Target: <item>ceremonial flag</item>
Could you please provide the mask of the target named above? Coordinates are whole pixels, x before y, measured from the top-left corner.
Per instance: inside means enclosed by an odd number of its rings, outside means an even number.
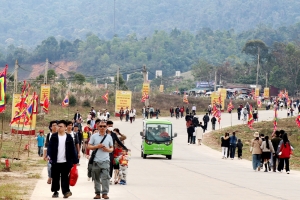
[[[274,129],[274,134],[277,129],[277,125],[278,119],[277,110],[275,107],[274,111],[275,111],[274,123],[273,121]]]
[[[105,101],[107,105],[108,101],[108,90],[102,97]]]
[[[257,104],[260,109],[262,105],[261,99],[260,101],[260,98],[257,98]]]
[[[299,128],[300,128],[300,115],[299,113],[296,119],[296,123]]]
[[[145,102],[147,98],[148,100],[149,98],[149,97],[147,93],[145,91],[144,94],[142,96],[141,102]]]
[[[248,117],[248,126],[250,129],[254,128],[252,126],[254,122],[252,110],[252,106],[250,104],[250,107]]]
[[[26,113],[26,109],[25,109],[21,112],[17,111],[16,110],[15,115],[12,119],[9,125],[13,124],[13,123],[17,122],[21,119],[25,117]]]
[[[212,111],[212,115],[217,118],[218,123],[220,124],[221,118],[221,111],[217,109],[219,108],[216,107],[216,103],[215,105],[214,103]]]
[[[183,102],[189,104],[187,96],[185,92],[184,91]]]
[[[27,106],[27,99],[29,91],[28,92],[30,85],[28,84],[27,86],[26,81],[27,80],[24,80],[24,84],[23,84],[20,98],[20,102],[15,105],[15,107],[17,107],[20,112],[24,111]]]
[[[4,112],[5,111],[6,101],[6,75],[8,67],[8,66],[7,64],[1,73],[0,71],[0,113]]]
[[[48,114],[49,110],[49,101],[47,95],[46,96],[45,94],[44,99],[42,106],[44,106],[42,108],[45,113]]]
[[[234,109],[234,107],[232,103],[232,100],[230,98],[230,103],[228,105],[227,111],[230,112]]]
[[[69,94],[67,94],[64,99],[62,103],[63,108],[64,107],[67,107],[69,104]]]

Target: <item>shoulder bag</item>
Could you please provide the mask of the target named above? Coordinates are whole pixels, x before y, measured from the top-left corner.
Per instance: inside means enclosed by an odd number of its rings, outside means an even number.
[[[89,164],[93,164],[95,156],[98,150],[99,149],[97,149],[93,151],[89,160]],[[108,134],[106,134],[99,144],[103,143],[103,142],[105,139],[107,135]]]

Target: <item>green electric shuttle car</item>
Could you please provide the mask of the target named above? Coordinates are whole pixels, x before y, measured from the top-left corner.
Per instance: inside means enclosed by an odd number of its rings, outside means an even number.
[[[177,137],[177,133],[173,133],[172,124],[170,121],[161,119],[149,119],[143,121],[143,131],[139,133],[142,136],[141,155],[145,160],[147,156],[152,155],[162,155],[169,159],[172,159],[173,145],[173,137]]]

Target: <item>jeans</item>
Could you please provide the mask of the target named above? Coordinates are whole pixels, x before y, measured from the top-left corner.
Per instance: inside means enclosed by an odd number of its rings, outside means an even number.
[[[230,158],[234,158],[235,154],[236,144],[231,144],[229,148],[230,148]]]
[[[48,162],[47,164],[48,178],[51,178],[51,163]]]
[[[188,133],[188,143],[192,144],[193,140],[193,134],[192,133]]]
[[[126,114],[126,123],[129,119],[129,115]]]
[[[241,158],[242,156],[242,149],[238,149],[238,158]]]
[[[61,187],[63,195],[64,194],[70,191],[69,186],[69,175],[71,168],[69,167],[67,162],[63,163],[60,163],[52,164],[51,171],[52,181],[51,190],[52,192],[56,192],[60,190],[60,181],[61,183]]]
[[[207,129],[207,122],[204,122],[204,125],[206,131]]]
[[[238,120],[240,120],[241,114],[239,111],[238,116]]]
[[[43,146],[38,146],[38,154],[39,156],[43,156]]]
[[[227,158],[228,147],[221,147],[222,149],[222,156],[223,158]]]
[[[274,157],[274,154],[272,158],[272,163],[273,171],[276,171],[276,166],[277,160],[279,164],[278,156],[276,153]]]
[[[212,130],[215,130],[215,124],[212,124]]]
[[[128,169],[127,171],[128,167],[126,166],[120,166],[119,172],[120,180],[122,180],[126,182],[127,175],[128,173]]]
[[[197,143],[195,142],[196,140],[196,136],[192,136],[192,140],[193,144]]]
[[[176,118],[179,118],[179,113],[176,113]]]
[[[284,162],[285,164],[286,173],[288,171],[290,171],[289,166],[289,158],[280,158],[279,161],[278,167],[278,171],[282,171],[284,167]]]
[[[94,179],[94,184],[95,194],[108,194],[109,190],[109,185],[110,177],[109,173],[110,165],[110,161],[106,161],[102,162],[93,162],[92,173],[93,181]],[[101,179],[101,184],[100,181],[100,177]],[[102,184],[102,189],[101,187]]]
[[[259,167],[260,167],[261,154],[252,154],[252,160],[253,170],[255,170]]]

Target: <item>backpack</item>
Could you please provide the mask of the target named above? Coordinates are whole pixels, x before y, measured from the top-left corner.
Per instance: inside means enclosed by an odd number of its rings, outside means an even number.
[[[199,124],[199,121],[197,117],[194,117],[192,121],[193,124],[196,128]]]

